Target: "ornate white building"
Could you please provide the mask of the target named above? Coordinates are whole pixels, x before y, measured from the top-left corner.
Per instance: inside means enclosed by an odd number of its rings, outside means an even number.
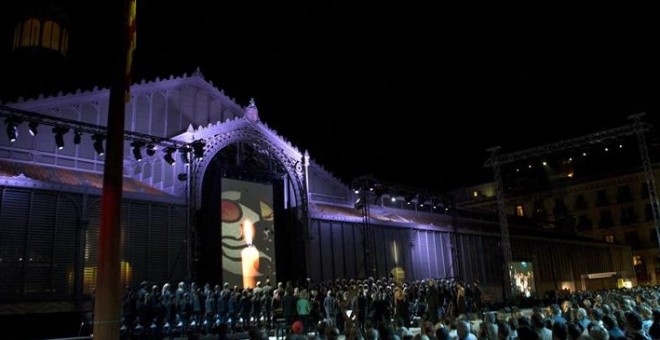
[[[158,283],[183,280],[216,283],[226,280],[223,268],[233,252],[224,249],[225,236],[218,226],[227,217],[220,194],[224,178],[272,185],[272,214],[260,214],[274,222],[270,241],[276,244],[269,272],[261,272],[263,279],[294,280],[309,278],[315,281],[343,278],[390,277],[407,281],[428,278],[459,278],[468,282],[479,279],[487,294],[501,297],[503,272],[497,220],[490,214],[455,209],[451,197],[443,194],[409,197],[414,191],[366,177],[345,184],[261,120],[254,100],[244,107],[232,100],[197,71],[193,74],[139,82],[131,87],[131,100],[126,104],[124,149],[121,247],[123,283],[130,286],[142,281]],[[99,153],[107,130],[109,90],[96,88],[7,103],[0,108],[7,134],[0,134],[0,294],[4,306],[0,313],[32,311],[82,310],[95,286],[98,236],[104,159]],[[539,255],[561,249],[568,255],[578,246],[583,257],[600,259],[578,269],[587,272],[614,271],[631,276],[630,248],[578,239],[567,241],[561,236],[529,234],[524,227],[513,225],[511,242],[521,260],[535,261],[538,291],[561,289],[560,282],[571,282],[577,290],[581,274],[552,256]],[[178,161],[185,154],[190,165]],[[561,273],[548,269],[560,265]],[[244,234],[237,234],[242,246]],[[28,130],[37,129],[33,137]]]

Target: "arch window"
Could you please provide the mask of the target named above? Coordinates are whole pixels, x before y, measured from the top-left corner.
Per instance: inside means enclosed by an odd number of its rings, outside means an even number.
[[[21,35],[21,31],[22,23],[18,22],[20,23],[17,23],[14,31],[13,48],[14,49],[20,47]]]
[[[50,21],[45,22],[43,29],[41,43],[42,47],[51,49],[55,50],[59,50],[60,46],[59,39],[60,41],[60,26],[56,22]]]
[[[653,246],[657,247],[659,245],[658,240],[659,235],[658,234],[655,228],[651,228],[650,230],[649,228],[649,236],[650,242]]]
[[[64,55],[66,55],[68,51],[68,33],[66,29],[62,29],[61,32],[61,37],[60,52]]]
[[[23,26],[21,44],[22,47],[26,47],[35,46],[39,45],[39,38],[41,26],[40,22],[36,19],[32,18],[24,21]]]

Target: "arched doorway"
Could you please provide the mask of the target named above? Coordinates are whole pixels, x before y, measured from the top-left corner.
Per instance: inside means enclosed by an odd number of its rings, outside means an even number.
[[[301,162],[283,152],[271,141],[249,127],[241,135],[230,138],[220,135],[211,140],[207,154],[213,155],[199,167],[197,185],[197,197],[194,230],[195,235],[194,262],[195,281],[206,283],[228,282],[232,285],[253,285],[258,281],[282,281],[306,276],[305,239],[307,224],[307,203]],[[248,258],[252,261],[247,248],[255,248],[259,255],[255,264],[247,264]],[[247,274],[253,267],[255,272]],[[245,281],[249,275],[252,280]]]

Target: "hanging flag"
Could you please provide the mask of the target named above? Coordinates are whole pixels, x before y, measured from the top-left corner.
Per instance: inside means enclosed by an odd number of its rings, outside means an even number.
[[[129,0],[128,8],[127,33],[127,44],[128,44],[126,60],[125,79],[125,100],[127,103],[130,99],[130,92],[132,69],[133,54],[136,47],[136,41],[137,43],[136,34],[136,0]]]

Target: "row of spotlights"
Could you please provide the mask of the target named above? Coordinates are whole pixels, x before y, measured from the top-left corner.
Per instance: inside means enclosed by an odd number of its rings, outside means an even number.
[[[181,154],[181,159],[185,165],[189,165],[191,161],[191,154],[197,160],[202,160],[204,155],[204,143],[200,141],[195,141],[189,147],[188,145],[178,148],[171,146],[164,149],[164,160],[171,165],[175,165],[176,161],[173,155],[177,151]],[[133,155],[137,162],[142,160],[142,155],[141,151],[145,144],[144,142],[136,141],[131,143]],[[152,144],[148,144],[146,147],[146,152],[148,156],[153,156],[156,151],[156,146]]]
[[[191,153],[197,161],[203,159],[205,143],[201,141],[196,141],[191,144],[182,147],[178,150],[181,154],[181,159],[187,166],[191,160],[190,155]],[[149,156],[154,156],[157,148],[155,144],[147,144],[142,141],[135,141],[130,144],[132,148],[134,158],[138,161],[142,161],[142,148],[146,147],[146,154]],[[7,134],[9,141],[13,143],[17,140],[19,134],[18,125],[21,121],[12,117],[4,119],[7,126]],[[51,129],[55,136],[55,141],[58,151],[65,147],[64,136],[70,131],[69,127],[56,126]],[[95,134],[90,138],[94,141],[93,146],[96,152],[99,156],[103,156],[105,152],[104,147],[104,142],[106,137],[102,134]],[[168,164],[174,165],[176,162],[172,154],[177,151],[177,147],[166,147],[164,159]],[[39,122],[31,121],[28,125],[29,133],[35,137],[38,133]],[[76,129],[74,132],[73,143],[77,145],[81,143],[82,131]]]
[[[19,133],[18,129],[18,125],[21,121],[14,118],[8,118],[4,120],[7,125],[7,134],[9,141],[13,143],[17,140]],[[69,132],[70,129],[68,127],[58,126],[52,127],[52,131],[55,135],[55,142],[58,149],[63,149],[65,145],[64,140],[64,135]],[[38,129],[40,123],[32,121],[28,125],[28,130],[31,136],[36,136],[39,131]],[[75,130],[74,135],[73,141],[76,145],[81,143],[82,130]]]
[[[205,143],[199,141],[195,141],[190,145],[186,145],[178,149],[175,147],[166,147],[165,152],[164,160],[171,165],[175,165],[176,161],[174,158],[173,154],[178,151],[181,155],[181,159],[184,165],[189,165],[191,161],[191,154],[197,160],[202,160],[204,156],[204,149]]]
[[[586,157],[589,155],[586,151],[582,151],[580,154],[582,157]],[[570,157],[564,162],[569,163],[573,162],[574,158]],[[547,161],[543,161],[542,160],[541,165],[545,167],[549,165]],[[608,147],[605,147],[604,146],[603,151],[608,152],[612,150]],[[531,169],[534,165],[528,163],[527,168]],[[623,144],[618,144],[618,149],[623,149]],[[516,172],[520,172],[520,168],[516,168]]]

